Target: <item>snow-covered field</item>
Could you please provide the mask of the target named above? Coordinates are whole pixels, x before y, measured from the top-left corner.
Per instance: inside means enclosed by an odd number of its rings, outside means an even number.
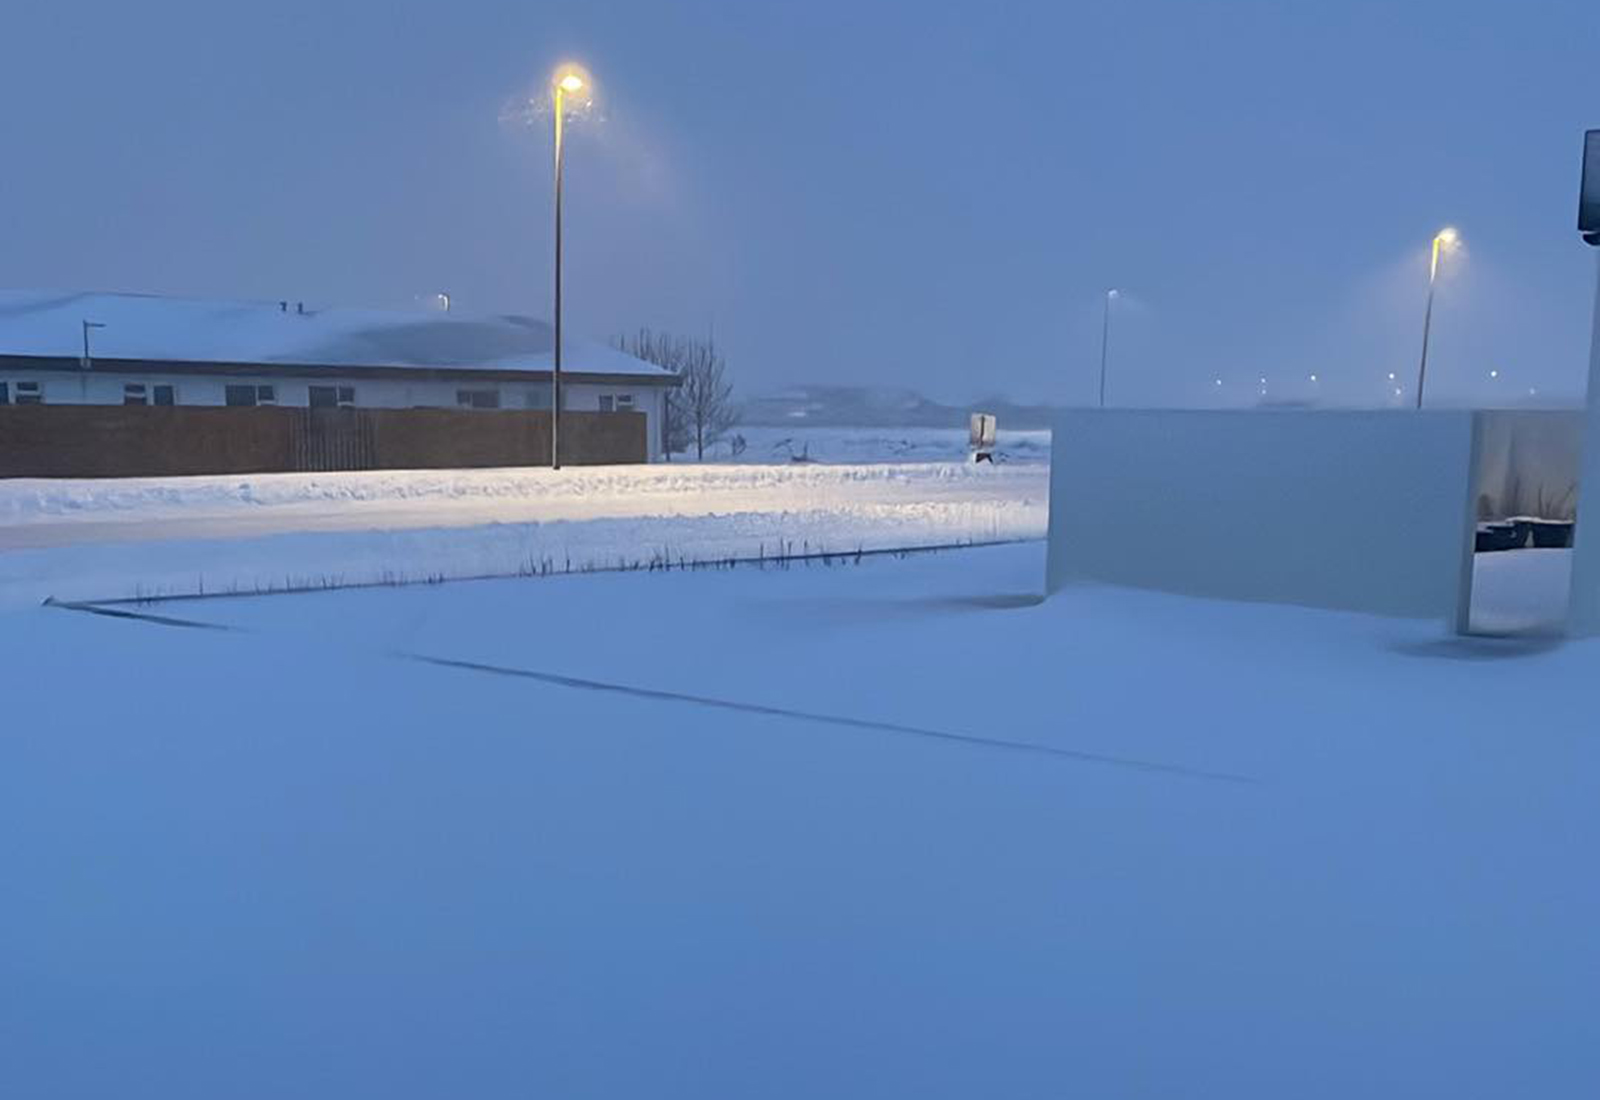
[[[407,471],[112,480],[0,480],[0,607],[34,603],[47,597],[83,598],[365,583],[629,566],[806,551],[851,552],[863,549],[1042,537],[1045,530],[1048,466],[904,463],[873,465],[668,465],[541,470]]]
[[[919,428],[843,428],[744,426],[733,429],[728,440],[717,443],[706,456],[709,461],[788,464],[797,461],[856,464],[963,461],[969,456],[968,433],[965,429]],[[1049,463],[1050,432],[1046,430],[1001,430],[997,432],[996,458],[1002,463]]]
[[[0,663],[9,687],[0,740],[0,1091],[11,1097],[478,1097],[1585,1097],[1600,1091],[1600,1020],[1593,1011],[1600,890],[1592,870],[1600,751],[1585,702],[1600,643],[1445,639],[1439,625],[1091,587],[1038,602],[1038,544],[845,565],[529,579],[161,605],[150,612],[234,627],[210,631],[38,607],[0,613]],[[1557,557],[1499,554],[1498,586]]]

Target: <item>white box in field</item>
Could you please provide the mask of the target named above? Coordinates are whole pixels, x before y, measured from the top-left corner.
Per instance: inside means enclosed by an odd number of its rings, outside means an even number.
[[[970,415],[969,434],[970,446],[975,449],[987,450],[995,446],[997,426],[996,418],[993,414],[975,413]]]

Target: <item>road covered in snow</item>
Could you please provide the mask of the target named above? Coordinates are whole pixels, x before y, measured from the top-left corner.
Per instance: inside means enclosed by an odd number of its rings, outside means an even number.
[[[787,465],[692,465],[448,471],[395,471],[73,481],[22,479],[0,481],[0,605],[34,602],[47,597],[84,598],[373,583],[604,568],[632,568],[672,562],[1037,538],[1045,530],[1048,468],[1041,464],[902,463],[837,465],[791,463]]]

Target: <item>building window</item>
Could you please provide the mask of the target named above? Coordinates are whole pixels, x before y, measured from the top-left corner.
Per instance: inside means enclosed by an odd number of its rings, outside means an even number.
[[[606,394],[599,397],[599,411],[604,412],[630,412],[634,410],[634,399],[632,394],[622,394],[614,395]]]
[[[9,383],[0,380],[0,405],[4,405],[9,404]]]
[[[20,381],[15,383],[14,403],[18,405],[35,405],[43,403],[41,386],[39,382]]]
[[[225,404],[229,406],[249,407],[259,405],[276,405],[275,387],[271,385],[239,384],[228,384],[225,388]]]
[[[313,408],[346,408],[353,407],[355,403],[354,386],[313,385],[309,387],[309,405]]]
[[[457,389],[457,406],[478,409],[498,409],[500,405],[500,395],[498,389]]]
[[[152,404],[159,406],[175,406],[175,387],[170,384],[157,384],[152,387]]]
[[[144,384],[130,383],[124,385],[124,396],[123,405],[128,406],[143,406],[148,404],[147,389]]]
[[[551,406],[551,391],[549,387],[537,387],[524,392],[524,408],[532,410],[548,410]]]

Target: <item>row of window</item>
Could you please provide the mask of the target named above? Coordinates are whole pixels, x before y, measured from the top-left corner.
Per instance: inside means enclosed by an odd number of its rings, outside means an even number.
[[[276,387],[270,384],[227,384],[225,388],[225,405],[239,407],[268,406],[277,404]],[[355,390],[353,386],[324,385],[310,385],[308,389],[308,405],[312,408],[349,408],[355,405]]]
[[[143,383],[129,383],[124,386],[123,405],[146,405],[171,406],[175,404],[175,387],[169,384],[148,385]]]
[[[126,383],[123,389],[123,404],[133,406],[172,406],[176,404],[176,388],[170,384]],[[276,386],[269,384],[226,384],[225,389],[225,405],[239,407],[270,406],[277,404]],[[348,408],[355,406],[355,390],[354,386],[312,385],[308,387],[308,403],[311,408]],[[41,385],[37,381],[0,382],[0,404],[42,404],[43,400]],[[501,394],[499,388],[461,388],[456,391],[457,407],[479,409],[497,409],[501,407]],[[630,412],[636,409],[633,394],[601,394],[598,403],[600,412]],[[524,407],[531,409],[548,409],[550,396],[547,390],[533,389],[524,392]]]

